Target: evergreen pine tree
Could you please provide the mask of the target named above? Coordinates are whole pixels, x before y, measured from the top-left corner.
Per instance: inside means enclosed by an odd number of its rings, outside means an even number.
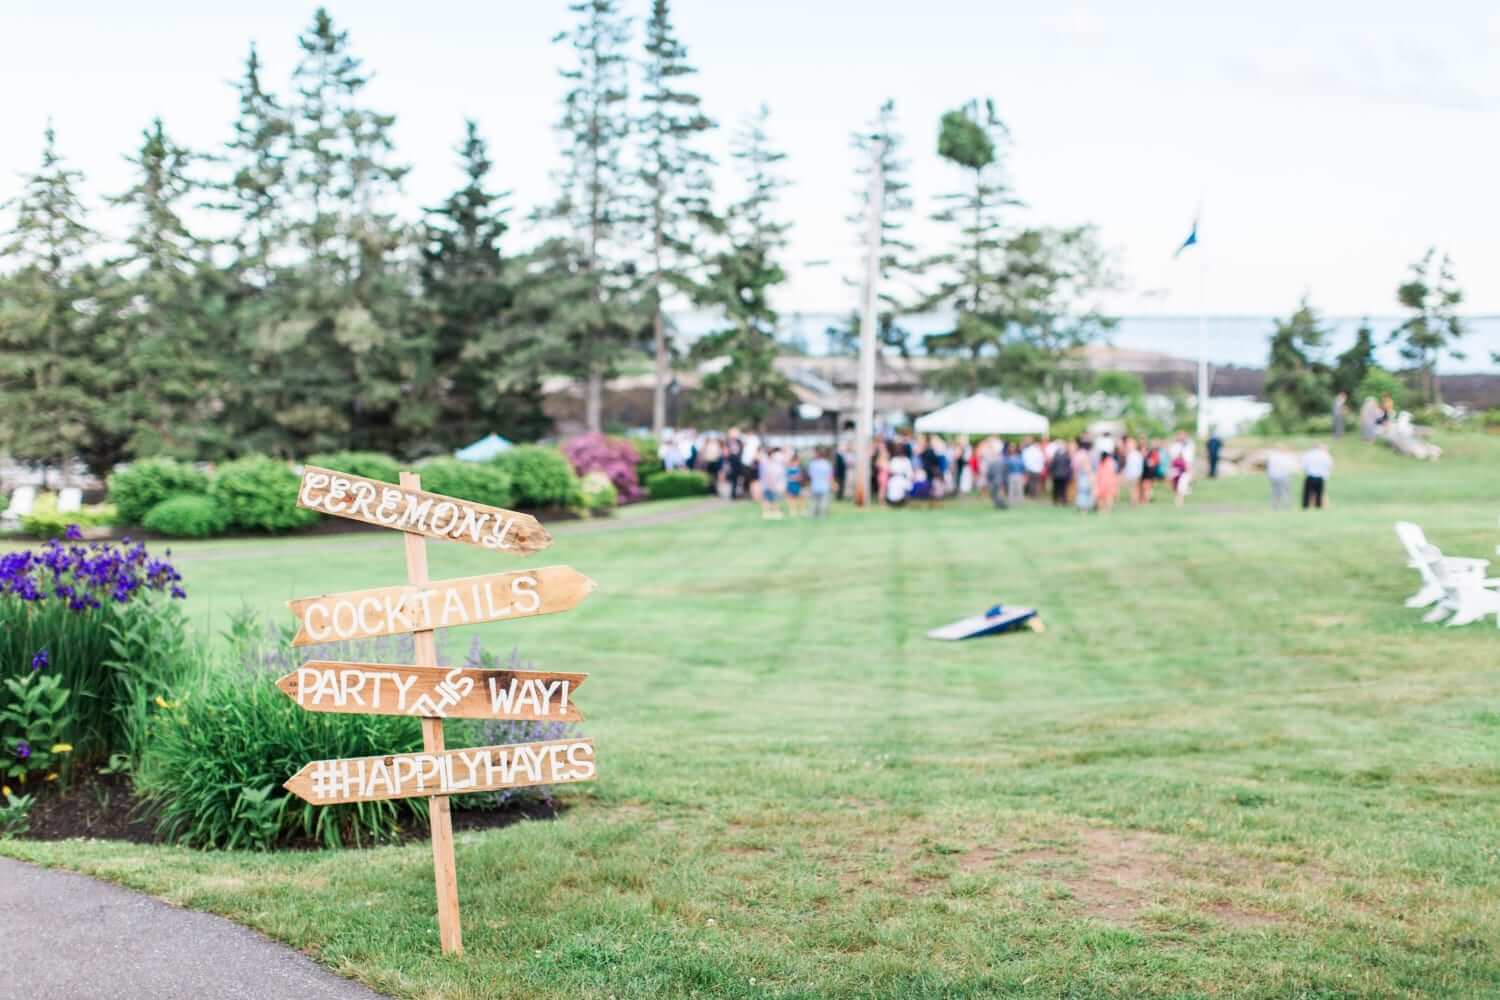
[[[111,263],[116,272],[106,297],[108,320],[124,347],[123,363],[130,380],[120,404],[130,423],[129,451],[136,456],[164,454],[186,459],[223,457],[231,443],[218,415],[227,403],[222,394],[227,387],[222,346],[227,325],[225,285],[213,265],[208,245],[190,232],[180,213],[204,188],[190,173],[198,157],[171,141],[158,117],[143,133],[140,151],[128,159],[137,175],[129,190],[108,200],[131,217],[124,255]]]
[[[77,190],[83,174],[66,166],[57,150],[54,129],[48,123],[39,170],[27,177],[15,205],[15,225],[0,237],[0,260],[9,273],[0,284],[0,414],[0,447],[19,460],[62,465],[80,455],[94,472],[104,474],[122,457],[127,422],[114,404],[122,378],[115,354],[118,344],[97,321],[96,292],[101,275],[86,259],[98,238],[83,220],[84,209]]]
[[[1355,342],[1347,349],[1337,356],[1331,377],[1331,386],[1334,392],[1345,392],[1352,401],[1369,371],[1378,368],[1375,357],[1374,334],[1366,319],[1358,329]]]
[[[1453,359],[1462,360],[1466,356],[1453,346],[1467,331],[1463,321],[1456,311],[1463,301],[1463,292],[1457,285],[1450,258],[1445,254],[1438,260],[1436,248],[1431,248],[1411,268],[1411,277],[1398,288],[1397,296],[1399,304],[1415,313],[1393,331],[1390,340],[1399,343],[1402,357],[1413,364],[1420,373],[1424,398],[1435,405],[1442,402],[1438,365],[1444,354]]]
[[[1264,395],[1270,401],[1276,421],[1286,430],[1300,430],[1307,418],[1326,411],[1330,397],[1329,372],[1321,360],[1328,333],[1316,311],[1304,296],[1296,311],[1285,320],[1277,320],[1271,340]]]
[[[285,160],[265,175],[280,211],[267,227],[269,285],[246,336],[245,385],[256,404],[247,413],[255,421],[240,433],[243,448],[292,455],[343,447],[398,449],[400,410],[410,401],[405,388],[414,366],[402,333],[408,318],[410,280],[398,253],[405,235],[389,210],[407,168],[391,163],[393,118],[364,107],[361,96],[369,78],[351,51],[347,33],[338,30],[322,7],[298,40],[302,55],[293,73],[294,96],[287,106]],[[274,102],[259,102],[271,130]],[[270,130],[262,138],[273,150],[277,141]],[[254,121],[241,114],[247,135]]]
[[[282,204],[286,196],[288,143],[291,127],[286,113],[273,94],[265,89],[261,79],[261,65],[256,46],[250,46],[243,76],[237,85],[239,110],[224,160],[228,163],[229,177],[222,187],[224,199],[217,207],[231,215],[236,229],[229,239],[234,254],[230,270],[252,289],[262,290],[270,284],[272,258],[285,237],[288,224]]]
[[[795,398],[785,377],[775,367],[778,315],[769,302],[770,291],[787,279],[778,258],[784,249],[789,225],[778,220],[775,213],[777,194],[786,184],[777,171],[786,154],[773,149],[765,127],[770,113],[763,105],[736,136],[731,152],[745,180],[746,195],[728,211],[724,228],[725,245],[710,261],[704,301],[721,308],[728,326],[702,338],[693,348],[697,358],[725,358],[723,366],[704,376],[693,403],[703,416],[760,426],[776,406],[791,402]]]
[[[540,359],[532,327],[511,321],[517,266],[503,256],[499,242],[507,231],[508,193],[492,192],[487,185],[493,165],[474,121],[469,120],[458,151],[466,180],[438,207],[427,211],[420,274],[423,293],[420,331],[423,363],[419,374],[420,423],[409,422],[404,431],[418,434],[419,450],[449,450],[492,431],[528,440],[545,432],[547,421],[540,408]]]
[[[950,308],[956,317],[952,329],[925,336],[924,345],[930,353],[955,357],[961,362],[933,374],[933,381],[944,388],[969,392],[994,387],[1060,418],[1082,397],[1092,377],[1079,356],[1081,348],[1101,338],[1116,322],[1102,312],[1101,295],[1118,284],[1108,254],[1101,248],[1092,227],[1012,229],[1005,224],[1004,209],[1021,204],[1011,197],[1002,175],[1002,147],[1009,134],[990,101],[974,101],[942,116],[938,154],[969,174],[966,189],[943,196],[943,206],[933,219],[955,230],[952,248],[925,263],[940,276],[937,289],[923,304],[923,309]]]
[[[651,14],[646,25],[643,102],[644,109],[636,127],[640,142],[640,177],[644,191],[644,220],[650,232],[651,254],[648,265],[646,306],[651,316],[654,354],[653,431],[659,433],[666,422],[666,394],[671,375],[664,301],[673,291],[694,295],[694,275],[700,261],[694,246],[695,231],[709,215],[711,157],[696,146],[696,140],[715,125],[701,110],[699,97],[683,89],[684,78],[697,72],[686,60],[686,49],[674,34],[668,0],[653,0]]]
[[[625,353],[640,341],[641,319],[629,296],[634,273],[622,250],[623,228],[629,217],[629,174],[622,160],[631,125],[627,102],[629,20],[619,12],[617,0],[578,0],[568,7],[578,19],[572,30],[559,34],[554,41],[568,44],[575,62],[559,72],[568,85],[558,129],[565,139],[564,168],[558,177],[561,193],[547,215],[561,231],[538,248],[532,279],[546,277],[527,299],[543,313],[556,367],[584,381],[584,422],[590,431],[602,430],[603,383]]]

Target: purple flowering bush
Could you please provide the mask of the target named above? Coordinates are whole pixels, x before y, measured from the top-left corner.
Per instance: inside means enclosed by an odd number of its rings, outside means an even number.
[[[143,544],[98,542],[81,545],[76,528],[36,549],[0,554],[0,680],[42,674],[55,677],[70,696],[70,712],[61,739],[75,746],[80,756],[90,757],[129,749],[132,704],[159,693],[164,677],[172,682],[186,671],[185,624],[174,600],[185,597],[180,573],[165,559],[152,556]]]
[[[597,433],[587,433],[567,440],[562,445],[561,450],[580,477],[596,470],[606,475],[614,486],[620,503],[628,503],[640,498],[642,493],[637,476],[639,456],[635,447],[630,441]]]

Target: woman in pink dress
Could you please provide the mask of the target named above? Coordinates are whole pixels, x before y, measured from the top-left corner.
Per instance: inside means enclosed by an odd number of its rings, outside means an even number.
[[[1106,452],[1099,459],[1095,485],[1098,509],[1102,513],[1109,513],[1117,499],[1119,488],[1119,478],[1113,455]]]

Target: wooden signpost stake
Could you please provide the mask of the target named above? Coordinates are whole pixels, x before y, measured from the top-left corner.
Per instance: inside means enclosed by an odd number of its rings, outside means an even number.
[[[298,506],[404,532],[407,584],[290,601],[300,624],[293,645],[408,633],[413,636],[415,654],[412,666],[313,660],[278,679],[277,687],[309,711],[415,715],[422,719],[423,753],[310,762],[284,784],[287,789],[312,804],[325,805],[428,796],[440,942],[445,954],[463,953],[449,799],[451,794],[590,780],[596,775],[592,739],[576,738],[448,751],[442,721],[448,717],[574,722],[583,718],[571,696],[588,676],[580,673],[439,667],[437,663],[435,628],[527,617],[572,609],[593,589],[593,581],[564,565],[434,582],[428,576],[426,538],[435,537],[522,555],[548,546],[552,538],[531,516],[421,491],[419,475],[403,471],[397,486],[310,466],[303,471]]]
[[[440,942],[443,953],[462,955],[462,936],[456,878],[449,799],[445,796],[434,796],[429,799],[429,819],[435,878]],[[419,588],[428,584],[428,573],[425,537],[407,532],[404,537],[408,583]],[[432,628],[414,631],[414,666],[434,668],[437,664],[436,640]],[[427,754],[442,754],[445,750],[442,718],[422,719],[423,749]],[[420,491],[420,476],[404,470],[400,475],[400,486]]]

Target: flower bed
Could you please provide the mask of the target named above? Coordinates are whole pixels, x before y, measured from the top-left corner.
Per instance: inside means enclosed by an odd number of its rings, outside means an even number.
[[[76,525],[61,539],[51,540],[39,548],[0,555],[0,681],[14,681],[24,693],[10,692],[8,699],[17,702],[48,685],[65,694],[57,719],[5,720],[0,735],[6,751],[14,758],[22,741],[35,745],[24,730],[29,726],[55,728],[60,741],[76,748],[76,755],[87,760],[130,748],[132,726],[137,725],[149,702],[180,679],[185,669],[183,617],[171,600],[185,597],[179,572],[165,559],[151,556],[143,544],[97,542],[83,545]]]

